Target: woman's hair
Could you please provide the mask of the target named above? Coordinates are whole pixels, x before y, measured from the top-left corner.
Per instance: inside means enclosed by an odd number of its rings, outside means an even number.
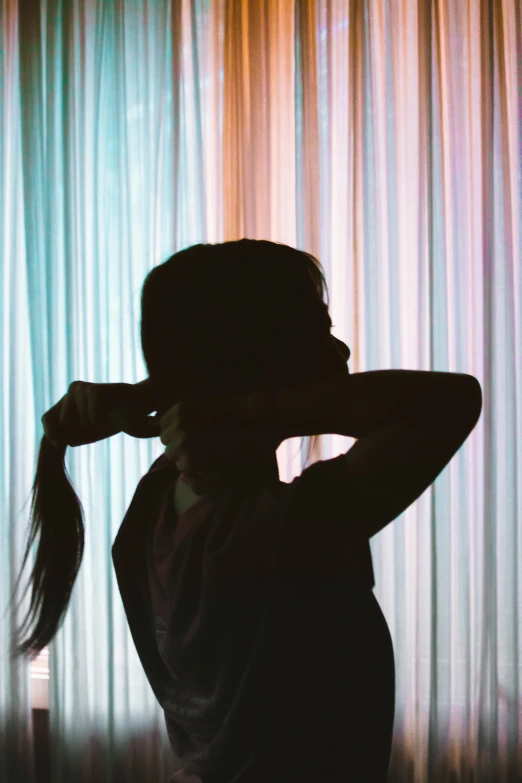
[[[198,244],[182,250],[152,269],[146,277],[142,288],[140,329],[142,350],[160,416],[178,401],[192,395],[216,393],[239,393],[311,381],[320,373],[327,372],[330,331],[332,324],[323,296],[328,290],[320,262],[311,255],[280,243],[243,239],[215,244]],[[11,661],[21,656],[32,660],[50,643],[63,623],[84,551],[83,507],[69,480],[65,465],[65,451],[54,447],[44,434],[41,441],[32,496],[30,531],[21,569],[15,587],[15,594],[36,534],[40,532],[36,562],[20,602],[32,585],[30,608],[11,648]],[[21,644],[18,639],[39,612],[38,618],[30,636]],[[316,441],[309,440],[307,463]]]

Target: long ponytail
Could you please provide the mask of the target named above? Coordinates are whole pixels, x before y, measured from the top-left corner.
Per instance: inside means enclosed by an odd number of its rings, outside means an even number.
[[[29,581],[22,596],[16,604],[17,608],[32,585],[30,607],[21,627],[14,632],[14,641],[11,646],[10,657],[12,661],[22,657],[32,660],[48,645],[62,625],[67,611],[72,590],[83,558],[85,533],[83,519],[83,507],[69,479],[65,465],[65,447],[55,447],[44,434],[40,444],[35,480],[32,489],[31,517],[29,525],[29,534],[22,565],[15,587],[12,600],[16,594],[23,571],[36,535],[40,534],[36,559]],[[38,619],[32,633],[22,642],[21,637],[29,624],[34,623],[38,614]]]

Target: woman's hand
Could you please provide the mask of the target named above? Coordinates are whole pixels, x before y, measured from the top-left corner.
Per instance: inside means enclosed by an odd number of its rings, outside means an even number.
[[[265,409],[268,401],[267,396],[246,394],[198,396],[173,405],[160,420],[161,442],[166,446],[165,456],[177,466],[178,470],[187,473],[217,473],[240,463],[258,461],[275,452],[282,439],[269,425],[268,413]]]
[[[67,394],[43,415],[41,419],[46,437],[58,448],[72,447],[90,444],[105,439],[122,431],[139,438],[160,436],[159,423],[146,415],[155,409],[151,394],[149,379],[138,384],[114,383],[102,383],[98,384],[80,381],[75,381],[70,384]]]

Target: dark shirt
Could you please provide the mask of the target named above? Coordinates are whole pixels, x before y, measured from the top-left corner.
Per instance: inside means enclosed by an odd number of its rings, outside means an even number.
[[[279,780],[275,772],[294,762],[299,747],[310,754],[307,769],[325,770],[325,753],[334,767],[327,744],[344,689],[335,683],[341,676],[343,645],[351,645],[345,615],[373,597],[374,577],[369,540],[361,533],[351,503],[343,456],[314,463],[288,484],[272,476],[235,482],[201,499],[177,519],[173,502],[173,485],[180,471],[162,455],[140,482],[113,545],[113,561],[131,633],[146,674],[164,713],[171,746],[180,765],[206,782],[255,781],[270,771],[270,781]],[[339,661],[333,680],[330,670]]]

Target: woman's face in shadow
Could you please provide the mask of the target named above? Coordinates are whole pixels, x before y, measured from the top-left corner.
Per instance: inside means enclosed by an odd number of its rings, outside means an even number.
[[[322,338],[309,344],[307,348],[305,356],[298,357],[293,364],[289,364],[285,372],[285,382],[279,385],[296,385],[300,383],[313,383],[344,372],[349,373],[347,362],[351,354],[350,350],[344,342],[330,334],[328,339]]]

